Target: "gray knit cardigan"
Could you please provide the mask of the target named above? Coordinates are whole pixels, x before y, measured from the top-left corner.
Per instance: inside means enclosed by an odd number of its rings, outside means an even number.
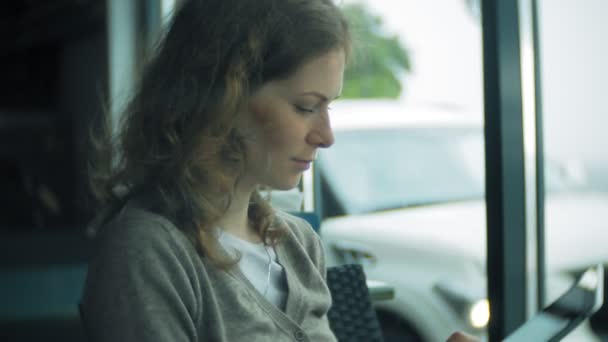
[[[89,266],[81,307],[86,332],[90,340],[96,342],[145,341],[211,341],[215,342],[234,341],[307,341],[320,342],[336,340],[329,327],[327,314],[332,301],[325,280],[324,254],[319,237],[304,220],[282,212],[277,212],[277,220],[287,228],[287,236],[275,247],[279,263],[285,268],[289,295],[284,313],[265,299],[236,267],[228,271],[220,270],[198,255],[192,243],[167,219],[130,203],[101,229],[97,238],[96,256]]]

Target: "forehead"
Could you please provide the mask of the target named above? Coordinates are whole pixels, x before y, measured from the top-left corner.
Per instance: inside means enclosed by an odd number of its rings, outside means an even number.
[[[316,91],[321,92],[331,98],[336,97],[341,91],[345,60],[345,55],[341,49],[331,51],[322,55],[311,59],[300,66],[288,77],[284,79],[273,82],[279,87],[301,91]]]

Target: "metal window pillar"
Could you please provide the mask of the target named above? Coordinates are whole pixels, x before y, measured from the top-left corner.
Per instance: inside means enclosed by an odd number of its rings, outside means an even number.
[[[488,287],[491,315],[489,330],[490,341],[500,341],[520,325],[537,310],[540,298],[536,298],[538,293],[542,294],[542,287],[538,286],[543,263],[542,252],[542,215],[538,218],[535,211],[542,206],[542,194],[538,194],[538,179],[542,185],[542,172],[538,172],[534,158],[527,158],[526,152],[534,154],[540,159],[538,152],[542,144],[538,141],[539,123],[534,111],[540,109],[535,101],[536,90],[534,77],[529,79],[530,69],[529,57],[532,53],[531,71],[534,76],[538,60],[534,58],[534,15],[527,15],[525,10],[532,6],[530,1],[483,0],[482,5],[484,75],[484,96],[486,159],[487,260]],[[527,175],[536,181],[527,183]],[[526,168],[526,162],[532,163],[533,168]],[[524,46],[522,42],[533,42]]]
[[[141,65],[145,59],[146,54],[151,51],[161,31],[163,10],[169,11],[174,3],[170,3],[163,8],[164,3],[159,0],[138,0],[134,1],[114,0],[106,0],[107,12],[108,45],[109,67],[109,90],[111,119],[114,131],[116,130],[120,115],[132,92],[141,70]]]
[[[538,266],[537,274],[538,276],[538,287],[537,304],[538,308],[544,307],[546,303],[546,280],[545,247],[545,192],[544,169],[544,146],[542,92],[541,74],[541,57],[539,31],[539,25],[538,0],[531,0],[531,5],[532,35],[534,54],[534,58],[535,108],[535,112],[536,168],[536,200],[537,244]]]
[[[135,1],[112,0],[107,0],[107,18],[108,40],[109,70],[109,96],[111,119],[113,131],[117,130],[119,120],[119,116],[128,98],[128,95],[134,86],[136,74],[135,73],[137,53],[137,7]]]

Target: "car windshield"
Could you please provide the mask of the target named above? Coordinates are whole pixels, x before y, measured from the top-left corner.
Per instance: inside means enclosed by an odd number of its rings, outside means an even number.
[[[450,127],[448,128],[416,128],[366,129],[335,132],[336,141],[332,148],[324,150],[320,153],[317,165],[332,192],[348,214],[355,214],[415,206],[484,198],[484,160],[483,137],[480,129],[464,127],[460,128]],[[546,162],[546,187],[551,190],[563,190],[568,188],[568,183],[559,172],[553,171],[554,165]]]

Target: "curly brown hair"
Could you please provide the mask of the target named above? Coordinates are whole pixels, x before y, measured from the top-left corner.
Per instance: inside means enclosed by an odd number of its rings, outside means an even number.
[[[232,264],[221,257],[213,231],[214,224],[226,211],[245,164],[244,139],[235,128],[235,122],[245,101],[265,82],[287,78],[301,65],[334,49],[341,48],[349,55],[351,43],[347,21],[337,6],[330,0],[186,0],[178,9],[155,54],[146,65],[135,93],[122,115],[118,134],[113,137],[107,123],[94,140],[95,157],[90,169],[90,181],[94,195],[101,206],[118,208],[134,195],[145,193],[151,209],[168,218],[187,235],[199,252],[220,267]],[[254,191],[249,209],[249,219],[265,241],[278,242],[283,231],[273,228],[273,210],[259,191]]]

